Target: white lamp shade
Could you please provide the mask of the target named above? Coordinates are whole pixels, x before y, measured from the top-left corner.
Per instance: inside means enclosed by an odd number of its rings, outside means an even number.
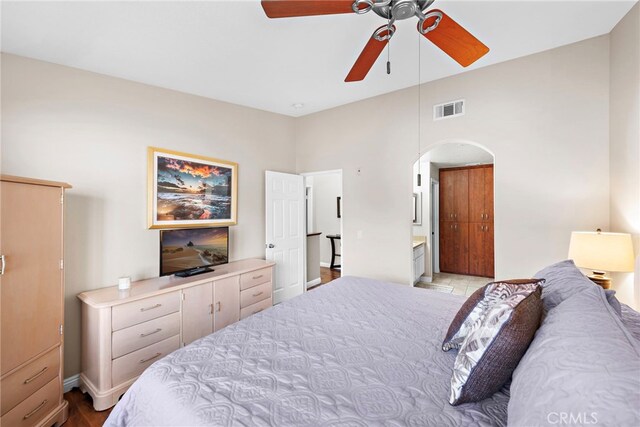
[[[634,260],[631,234],[621,233],[589,232],[572,232],[568,257],[573,260],[578,267],[602,271],[627,272],[632,272],[634,268]]]

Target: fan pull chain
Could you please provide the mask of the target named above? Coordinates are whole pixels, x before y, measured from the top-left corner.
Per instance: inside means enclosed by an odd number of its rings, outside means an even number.
[[[418,39],[418,96],[418,165],[417,186],[420,187],[422,186],[421,170],[421,43],[421,39],[419,34]]]
[[[387,61],[387,74],[390,75],[391,73],[390,53],[391,35],[391,22],[389,18],[388,20],[388,24],[387,29],[389,36],[388,42],[387,45],[387,52],[388,56]]]

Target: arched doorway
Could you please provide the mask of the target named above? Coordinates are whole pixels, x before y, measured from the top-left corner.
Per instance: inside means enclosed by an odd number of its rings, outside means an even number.
[[[479,144],[465,141],[445,141],[434,145],[413,164],[414,194],[413,250],[414,264],[414,285],[451,293],[468,295],[493,278],[495,269],[493,208],[494,204],[494,176],[495,160],[493,154]]]

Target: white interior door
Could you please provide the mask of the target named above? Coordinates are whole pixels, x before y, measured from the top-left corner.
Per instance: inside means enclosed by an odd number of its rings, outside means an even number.
[[[304,293],[304,278],[305,258],[304,253],[305,233],[305,195],[303,176],[269,171],[266,172],[266,259],[276,262],[273,284],[273,291],[274,305]]]

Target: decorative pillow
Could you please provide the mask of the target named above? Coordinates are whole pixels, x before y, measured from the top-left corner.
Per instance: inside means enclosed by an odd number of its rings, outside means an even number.
[[[451,392],[449,402],[453,405],[483,400],[498,392],[510,378],[512,373],[525,353],[539,325],[542,314],[541,288],[538,282],[517,285],[502,283],[492,284],[505,296],[486,310],[474,325],[463,342],[454,363],[454,370],[451,382]]]
[[[549,311],[571,296],[578,292],[597,286],[590,280],[577,268],[572,260],[566,260],[547,267],[535,274],[535,278],[545,278],[545,283],[543,284],[542,299],[545,312]]]
[[[493,282],[489,283],[483,287],[476,290],[467,300],[460,309],[451,323],[442,345],[443,350],[447,351],[454,348],[460,348],[463,341],[475,324],[489,308],[508,297],[516,288],[512,286],[502,286],[505,285],[534,285],[543,283],[545,279],[513,279],[503,281]]]
[[[508,423],[514,426],[570,425],[609,426],[640,426],[640,342],[635,339],[607,301],[604,291],[597,285],[584,291],[573,295],[547,314],[532,343],[513,374],[508,407]],[[629,309],[623,306],[623,313],[629,313]],[[560,416],[568,421],[562,423]]]

